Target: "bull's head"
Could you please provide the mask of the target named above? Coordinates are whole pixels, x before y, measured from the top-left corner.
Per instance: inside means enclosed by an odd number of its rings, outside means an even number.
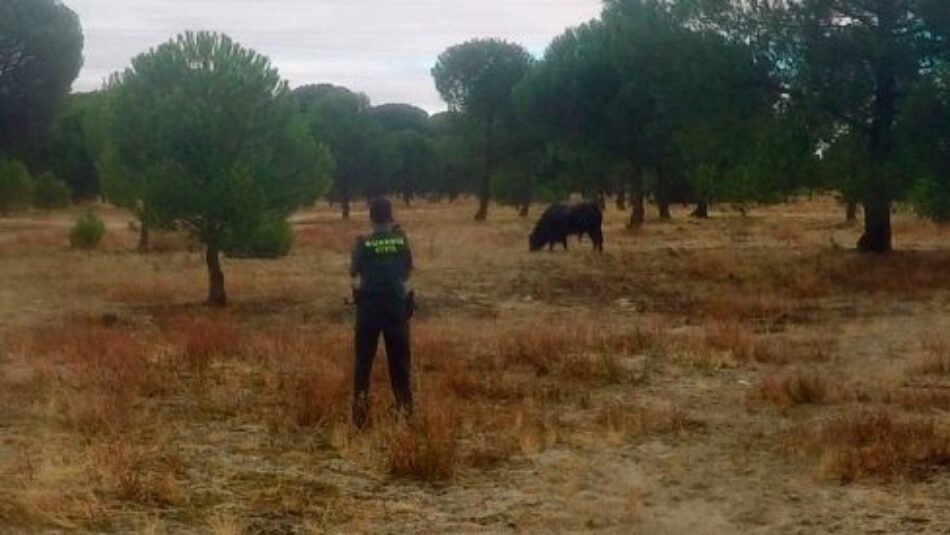
[[[529,237],[529,252],[535,252],[541,250],[545,245],[544,241],[540,235],[537,231],[531,233]]]

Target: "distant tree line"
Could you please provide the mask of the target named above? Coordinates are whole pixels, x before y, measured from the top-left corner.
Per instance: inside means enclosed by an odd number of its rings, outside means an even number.
[[[644,223],[644,198],[652,197],[662,218],[669,218],[672,202],[696,202],[695,216],[706,217],[709,203],[779,202],[804,191],[834,191],[848,206],[848,218],[856,217],[858,204],[864,207],[864,232],[857,246],[863,251],[886,252],[892,248],[890,215],[895,202],[910,202],[923,217],[950,221],[950,174],[946,165],[950,150],[950,3],[939,0],[605,0],[601,17],[560,34],[537,62],[516,45],[494,40],[475,40],[446,50],[433,70],[437,87],[453,112],[480,126],[483,149],[480,220],[490,197],[521,206],[523,214],[531,202],[580,192],[596,199],[612,193],[622,208],[629,204],[631,227]]]
[[[130,211],[139,221],[140,249],[148,249],[150,228],[186,229],[206,244],[211,303],[226,302],[218,255],[278,256],[290,247],[287,214],[322,197],[338,206],[347,219],[354,201],[385,192],[409,202],[474,195],[480,200],[475,219],[486,220],[492,200],[527,214],[533,203],[556,201],[578,193],[602,203],[612,197],[634,228],[646,221],[646,200],[654,201],[659,219],[669,218],[671,203],[693,203],[696,217],[707,217],[711,203],[776,203],[803,192],[835,192],[855,218],[863,206],[865,230],[857,246],[862,251],[889,252],[893,204],[909,202],[924,218],[950,221],[950,3],[943,0],[605,0],[601,16],[558,35],[539,59],[519,45],[496,39],[476,39],[450,47],[437,58],[431,76],[449,111],[434,115],[409,104],[373,105],[364,94],[326,83],[290,89],[267,59],[219,34],[186,33],[137,57],[97,92],[67,95],[82,63],[83,38],[77,16],[57,0],[9,0],[0,4],[0,216],[28,206],[49,210],[76,200],[103,198]]]

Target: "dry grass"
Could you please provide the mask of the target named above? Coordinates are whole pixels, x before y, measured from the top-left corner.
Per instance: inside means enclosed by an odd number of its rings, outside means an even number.
[[[394,476],[412,478],[430,482],[449,480],[455,473],[458,456],[458,447],[456,434],[457,419],[454,406],[443,402],[438,405],[420,407],[417,414],[408,422],[399,421],[389,430],[385,432],[385,441],[388,448],[388,470]]]
[[[303,427],[323,427],[348,415],[350,387],[350,378],[338,367],[329,367],[317,370],[298,371],[289,376],[282,378],[281,390],[285,397],[285,409],[294,423]]]
[[[942,341],[924,343],[924,357],[914,364],[911,370],[914,375],[950,376],[950,343]]]
[[[103,212],[116,241],[99,252],[78,255],[59,243],[69,225],[62,217],[0,226],[0,414],[6,439],[0,445],[0,522],[16,531],[167,532],[289,532],[458,531],[461,516],[487,531],[630,530],[603,510],[629,508],[644,532],[681,532],[684,526],[663,523],[686,510],[652,487],[670,482],[711,492],[726,517],[742,519],[750,500],[772,507],[763,485],[782,493],[804,465],[797,459],[773,455],[775,428],[806,422],[785,444],[818,460],[822,477],[846,481],[925,477],[947,467],[948,344],[930,342],[916,361],[912,313],[940,327],[948,283],[947,254],[931,251],[947,235],[899,218],[917,251],[873,260],[829,248],[829,242],[850,243],[858,229],[839,226],[839,208],[815,202],[752,211],[746,218],[718,211],[710,221],[677,220],[624,233],[624,214],[608,212],[606,254],[581,250],[527,255],[525,239],[532,222],[499,210],[488,225],[472,224],[467,209],[423,204],[399,213],[420,262],[417,283],[423,307],[413,325],[415,416],[409,423],[395,416],[382,348],[374,368],[369,429],[359,432],[349,425],[352,354],[351,311],[339,302],[346,292],[345,253],[363,228],[321,208],[296,219],[297,250],[276,262],[224,261],[233,307],[223,313],[198,307],[205,285],[202,259],[181,236],[152,236],[160,253],[138,256],[122,213]],[[813,492],[786,511],[815,509],[829,493]],[[857,498],[851,505],[885,516],[900,503],[870,504]],[[942,486],[915,486],[922,502],[937,503]],[[862,514],[854,524],[838,525],[839,531],[867,531]],[[859,406],[886,406],[890,412],[856,412]],[[864,336],[867,318],[874,318],[875,336]],[[732,532],[758,529],[739,520]],[[760,377],[743,401],[748,377]],[[818,531],[831,526],[819,516],[813,523]],[[796,496],[802,485],[823,483],[794,480]],[[846,414],[827,420],[829,410]]]
[[[893,400],[899,407],[909,411],[931,413],[935,411],[945,413],[950,412],[950,389],[937,387],[925,387],[904,388],[891,395]]]
[[[758,348],[755,337],[749,328],[744,324],[737,321],[717,321],[706,324],[704,334],[704,341],[707,347],[716,351],[726,352],[739,360],[751,360],[755,358]]]
[[[828,278],[835,286],[853,291],[872,293],[887,293],[908,297],[912,297],[950,286],[950,252],[944,251],[899,251],[882,258],[866,258],[862,255],[840,255],[824,259],[828,267]]]
[[[501,367],[512,367],[525,366],[533,368],[538,375],[549,373],[555,363],[581,348],[590,346],[594,337],[589,326],[559,325],[531,325],[498,334],[496,355]]]
[[[816,429],[803,432],[804,448],[820,456],[819,474],[824,477],[845,481],[879,478],[888,479],[899,477],[923,478],[932,474],[935,469],[950,466],[950,432],[933,420],[903,418],[881,411],[851,413],[834,418],[822,424]]]
[[[786,410],[801,405],[822,405],[828,402],[832,395],[831,388],[821,374],[817,371],[811,371],[777,375],[771,375],[763,378],[750,392],[748,397],[749,403],[770,403],[781,409]]]
[[[360,234],[360,229],[337,222],[330,223],[326,222],[302,224],[295,226],[295,241],[300,246],[340,254],[349,252]]]
[[[174,303],[179,293],[176,288],[167,281],[156,280],[147,282],[124,282],[118,283],[111,287],[108,293],[109,300],[117,303],[128,304],[144,304],[153,305]]]
[[[696,419],[681,409],[664,405],[652,406],[639,405],[630,406],[615,402],[606,404],[597,411],[595,422],[603,431],[608,441],[619,444],[638,439],[648,435],[670,433],[679,434],[702,427],[702,422]]]
[[[97,322],[86,320],[73,322],[62,326],[37,330],[23,335],[18,345],[27,357],[38,359],[60,370],[55,374],[60,389],[55,392],[57,404],[63,414],[73,427],[85,433],[117,434],[122,432],[130,422],[136,400],[141,397],[155,396],[169,391],[173,386],[174,377],[169,374],[160,350],[129,329],[106,327]]]
[[[781,318],[793,312],[797,304],[793,301],[774,294],[758,294],[750,296],[736,292],[723,296],[718,297],[714,296],[708,297],[703,306],[709,316],[722,319],[730,319],[740,321],[758,321],[762,322]]]
[[[179,504],[183,499],[183,492],[180,486],[179,477],[183,470],[182,462],[162,440],[140,440],[133,442],[126,437],[117,437],[103,444],[96,446],[91,454],[91,466],[94,476],[102,488],[109,489],[121,500],[147,506],[165,506]]]
[[[755,349],[755,359],[759,362],[781,365],[796,363],[826,363],[832,360],[836,343],[835,338],[819,336],[813,336],[805,334],[795,334],[797,335],[783,337],[773,336],[758,342]]]
[[[162,327],[166,337],[178,346],[181,358],[185,361],[190,369],[203,374],[208,368],[213,359],[241,355],[243,348],[242,330],[233,318],[224,315],[214,316],[182,317],[175,316],[163,322]]]
[[[182,252],[195,252],[203,250],[200,243],[185,232],[169,232],[153,231],[149,237],[149,253],[154,254],[162,254]]]
[[[243,523],[238,519],[231,515],[225,514],[216,514],[208,521],[208,526],[213,535],[243,535],[246,531]]]
[[[43,231],[17,234],[12,243],[15,248],[20,249],[60,249],[68,247],[68,232],[64,231]]]

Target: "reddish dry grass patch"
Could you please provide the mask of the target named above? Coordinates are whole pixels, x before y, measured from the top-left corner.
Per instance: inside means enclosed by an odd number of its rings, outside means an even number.
[[[836,293],[860,292],[865,293],[885,293],[912,297],[924,292],[939,290],[950,286],[950,253],[943,251],[922,252],[900,251],[881,257],[838,251],[825,251],[793,256],[779,254],[773,251],[753,250],[744,252],[712,250],[683,255],[671,268],[682,273],[689,280],[698,280],[715,287],[720,297],[705,300],[705,310],[712,313],[724,312],[738,318],[794,311],[805,304],[794,301],[823,298]]]
[[[266,362],[276,362],[282,372],[291,371],[287,366],[309,366],[324,360],[338,363],[348,363],[353,359],[352,334],[349,329],[342,326],[333,326],[320,330],[308,328],[290,328],[282,326],[256,328],[250,331],[243,337],[244,353]]]
[[[420,406],[415,416],[408,422],[399,422],[387,433],[388,453],[388,468],[392,475],[428,481],[442,481],[450,479],[455,473],[459,452],[458,440],[456,436],[457,417],[454,405],[448,400],[440,400],[438,404],[431,404]]]
[[[68,230],[46,230],[44,231],[39,231],[18,233],[12,241],[15,246],[20,249],[43,248],[47,248],[51,249],[55,248],[64,249],[68,247],[69,243],[68,234]]]
[[[180,252],[194,252],[202,250],[201,242],[193,238],[186,232],[171,232],[153,231],[149,237],[149,252],[157,254]]]
[[[782,224],[779,224],[775,230],[775,237],[786,246],[801,246],[806,240],[806,236],[805,231],[800,224],[790,222],[786,222]]]
[[[840,416],[824,423],[817,429],[807,430],[799,434],[795,440],[800,442],[793,449],[803,449],[820,457],[820,475],[846,482],[872,478],[891,479],[898,477],[925,478],[938,468],[950,466],[950,431],[929,419],[902,419],[883,411],[868,411]]]
[[[738,360],[753,360],[759,347],[751,330],[738,321],[732,320],[721,321],[717,320],[705,325],[704,330],[704,342],[706,346],[714,350],[728,353]]]
[[[835,339],[818,336],[787,337],[756,335],[750,327],[744,323],[733,319],[716,319],[704,325],[701,337],[698,341],[703,348],[727,354],[738,361],[750,361],[781,365],[792,363],[815,363],[828,362],[832,356],[835,344]]]
[[[241,356],[243,352],[243,342],[242,329],[236,320],[229,316],[176,316],[165,319],[161,326],[165,336],[179,348],[181,357],[191,370],[204,374],[214,358]]]
[[[327,428],[333,423],[347,420],[350,389],[350,367],[353,357],[351,335],[347,329],[336,327],[321,331],[309,329],[290,329],[283,327],[269,327],[255,330],[244,338],[243,354],[251,357],[271,371],[274,375],[273,386],[277,393],[280,410],[285,420],[295,426]],[[375,370],[374,383],[381,386],[379,370]]]
[[[360,227],[341,224],[322,222],[318,224],[301,225],[295,226],[295,239],[298,245],[311,248],[338,253],[345,253],[350,251],[360,233]]]
[[[843,255],[839,253],[827,260],[829,266],[829,278],[835,285],[852,290],[872,293],[879,292],[890,293],[907,296],[915,296],[921,292],[944,289],[950,286],[950,252],[945,251],[927,252],[899,251],[882,257],[870,257],[866,255]]]
[[[737,292],[730,292],[729,294],[717,297],[708,298],[703,305],[707,315],[721,319],[744,320],[755,320],[760,321],[778,319],[792,312],[799,304],[773,293],[749,295]]]
[[[760,362],[782,365],[792,363],[823,363],[831,360],[836,342],[833,338],[828,338],[817,336],[803,336],[805,337],[786,338],[770,337],[757,343],[755,354],[756,360]]]
[[[278,387],[283,397],[284,409],[295,424],[302,427],[325,427],[333,421],[347,417],[350,389],[350,379],[339,367],[328,367],[316,370],[312,369],[299,371],[291,375],[282,377]]]
[[[49,362],[58,370],[55,374],[62,388],[62,401],[67,419],[81,431],[94,433],[98,432],[117,433],[127,426],[133,411],[136,397],[159,395],[171,388],[172,379],[164,362],[147,341],[129,329],[105,327],[93,321],[77,321],[62,326],[32,331],[18,345],[26,354]]]
[[[561,326],[534,324],[499,333],[496,339],[497,349],[495,353],[499,367],[505,368],[509,367],[528,366],[543,374],[550,370],[552,365],[568,354],[581,348],[590,347],[593,340],[593,332],[589,326]]]
[[[765,377],[750,391],[747,399],[751,403],[770,403],[781,409],[786,410],[799,405],[822,405],[829,401],[832,393],[832,389],[817,371],[773,375]]]
[[[925,353],[924,357],[914,364],[911,370],[913,374],[922,375],[945,376],[950,376],[950,343],[943,341],[925,343],[924,347]]]
[[[892,400],[903,409],[910,411],[930,412],[935,411],[950,412],[950,389],[933,387],[916,387],[902,389],[892,395]]]
[[[177,293],[174,287],[166,281],[159,280],[155,280],[148,283],[128,282],[116,284],[108,290],[108,299],[114,302],[126,304],[147,304],[151,305],[160,304],[168,304],[175,301]]]

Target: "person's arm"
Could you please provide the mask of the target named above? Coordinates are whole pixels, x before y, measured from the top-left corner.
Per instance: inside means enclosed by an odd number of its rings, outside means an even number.
[[[364,239],[364,236],[358,236],[355,246],[351,252],[350,259],[350,267],[349,271],[351,279],[359,276],[362,266],[362,255]]]
[[[411,275],[414,268],[413,259],[411,250],[408,240],[406,242],[404,275],[403,280],[407,282]]]

